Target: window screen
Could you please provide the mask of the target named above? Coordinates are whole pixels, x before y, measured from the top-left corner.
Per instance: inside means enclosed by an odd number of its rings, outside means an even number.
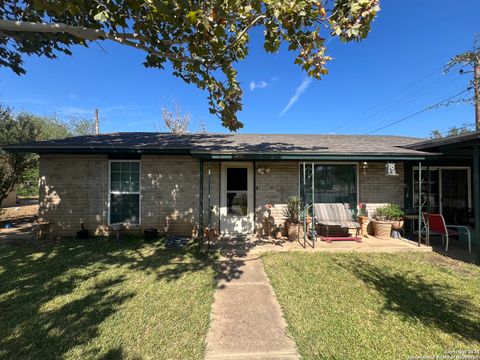
[[[349,204],[352,209],[356,207],[357,199],[357,169],[356,165],[344,164],[334,164],[332,165],[314,164],[313,177],[312,174],[312,164],[305,164],[306,170],[304,176],[303,163],[300,167],[300,185],[302,201],[307,204],[312,202],[312,180],[314,189],[315,203],[342,203]]]

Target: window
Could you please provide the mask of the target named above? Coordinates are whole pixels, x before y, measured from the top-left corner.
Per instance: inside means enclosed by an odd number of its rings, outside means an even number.
[[[140,204],[140,161],[110,161],[110,207],[109,224],[120,223],[139,224]]]
[[[300,195],[304,203],[311,203],[312,199],[312,180],[314,188],[315,203],[342,203],[349,204],[351,209],[355,208],[357,204],[357,168],[356,164],[313,164],[314,171],[312,175],[312,163],[305,163],[305,176],[304,174],[303,163],[300,167]]]
[[[228,215],[237,216],[247,216],[248,210],[248,168],[227,168],[227,211]]]

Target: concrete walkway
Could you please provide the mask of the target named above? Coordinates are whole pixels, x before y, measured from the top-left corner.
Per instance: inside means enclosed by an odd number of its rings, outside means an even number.
[[[212,310],[210,328],[207,337],[207,350],[206,359],[258,359],[273,360],[283,359],[287,360],[300,358],[296,350],[294,341],[285,334],[286,323],[282,316],[281,310],[266,276],[260,258],[251,256],[232,256],[221,261],[218,279],[218,287],[215,293],[215,299]]]

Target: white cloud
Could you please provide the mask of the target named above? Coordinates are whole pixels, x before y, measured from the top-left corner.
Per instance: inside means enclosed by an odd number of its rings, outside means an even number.
[[[301,96],[307,89],[311,83],[311,78],[305,78],[302,82],[296,89],[294,94],[290,99],[288,103],[282,111],[279,116],[281,117],[282,116],[296,103]]]
[[[252,91],[256,89],[260,89],[268,87],[269,85],[270,84],[263,80],[256,82],[252,80],[250,83],[250,91]]]
[[[99,107],[99,112],[102,117],[107,116],[119,118],[136,115],[140,114],[141,108],[137,106],[127,105],[111,105],[113,106]],[[55,111],[58,115],[62,116],[71,117],[94,117],[95,107],[89,108],[77,107],[65,106],[59,106],[55,107]]]

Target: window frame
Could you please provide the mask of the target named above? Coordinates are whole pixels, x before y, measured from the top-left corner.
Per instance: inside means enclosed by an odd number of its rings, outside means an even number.
[[[360,202],[360,162],[347,162],[331,161],[333,162],[325,161],[300,161],[298,164],[298,196],[301,200],[301,184],[302,180],[301,175],[302,177],[301,171],[303,165],[340,165],[354,165],[356,172],[356,199],[357,207]]]
[[[134,160],[124,159],[126,160],[119,159],[117,160],[109,160],[108,163],[108,204],[107,209],[108,207],[107,222],[108,226],[112,225],[111,220],[111,195],[119,195],[123,194],[127,195],[134,194],[139,196],[139,206],[138,223],[129,225],[136,226],[141,226],[142,221],[141,217],[142,211],[142,196],[141,192],[142,180],[141,182],[142,167],[141,160],[136,159]],[[116,191],[112,191],[111,186],[111,178],[112,174],[111,167],[112,163],[127,163],[125,162],[134,163],[134,162],[139,164],[139,184],[138,191],[134,192]]]

